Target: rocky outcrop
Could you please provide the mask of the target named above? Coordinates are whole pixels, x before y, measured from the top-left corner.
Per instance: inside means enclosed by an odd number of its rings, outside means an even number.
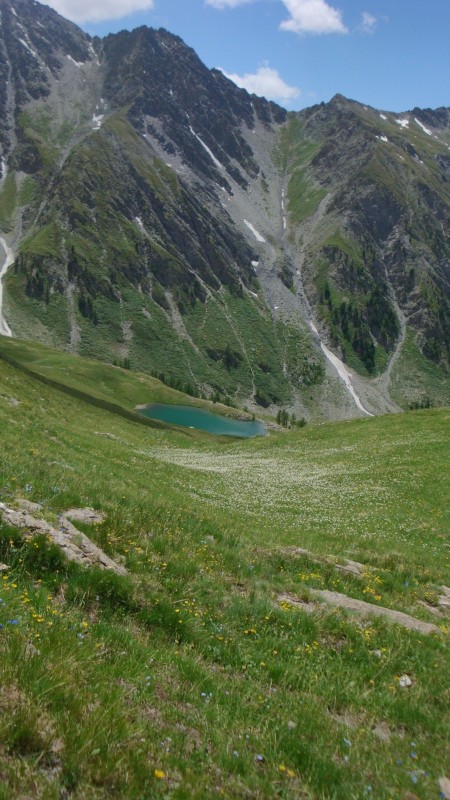
[[[101,569],[105,569],[120,575],[126,574],[126,569],[108,556],[83,533],[76,528],[67,518],[61,516],[59,529],[55,528],[43,519],[38,519],[25,510],[13,510],[0,503],[0,514],[3,520],[10,526],[19,528],[24,538],[31,538],[36,535],[43,534],[54,544],[61,549],[66,558],[82,566],[90,567],[94,566]]]

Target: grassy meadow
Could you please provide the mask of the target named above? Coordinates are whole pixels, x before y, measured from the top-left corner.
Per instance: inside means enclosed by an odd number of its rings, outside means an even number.
[[[42,504],[41,516],[58,526],[61,510],[89,506],[106,513],[105,521],[94,526],[78,524],[106,553],[127,567],[127,577],[69,564],[44,536],[28,540],[0,521],[0,652],[0,800],[23,798],[89,800],[176,798],[283,798],[287,800],[429,800],[441,796],[438,781],[448,771],[450,734],[449,699],[448,616],[437,611],[441,585],[450,585],[448,490],[449,409],[433,409],[358,421],[318,425],[251,440],[222,440],[177,429],[152,428],[58,390],[0,359],[0,502],[14,508],[19,497]],[[138,402],[173,400],[177,393],[146,377],[144,400],[139,398],[140,375],[104,365],[96,383],[89,362],[55,354],[45,373],[43,351],[2,341],[2,352],[15,346],[15,360],[66,386],[78,374],[75,388],[130,411]],[[362,618],[316,601],[310,589],[328,589],[407,613],[439,627],[431,636],[412,631],[378,617]],[[347,557],[365,565],[360,577],[335,568]],[[277,600],[286,593],[310,603],[305,610]],[[309,549],[311,555],[294,553],[294,547]]]

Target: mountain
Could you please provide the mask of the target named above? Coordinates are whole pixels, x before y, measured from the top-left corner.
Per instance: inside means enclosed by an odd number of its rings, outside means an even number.
[[[182,40],[166,31],[145,28],[93,39],[50,9],[30,0],[0,0],[0,133],[2,176],[0,186],[0,241],[13,252],[4,287],[1,318],[17,337],[36,339],[62,349],[151,372],[192,393],[218,396],[252,409],[286,407],[298,415],[319,419],[397,411],[412,404],[449,403],[448,373],[450,270],[450,110],[415,110],[400,114],[381,112],[338,96],[330,102],[294,114],[238,88],[218,70],[209,70]]]

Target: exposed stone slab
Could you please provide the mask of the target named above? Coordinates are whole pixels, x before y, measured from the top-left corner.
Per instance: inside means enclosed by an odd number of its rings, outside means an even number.
[[[442,585],[441,590],[442,590],[442,594],[438,599],[438,605],[445,609],[450,609],[450,588]]]
[[[440,796],[444,800],[450,800],[450,781],[447,777],[443,776],[439,779]]]
[[[61,523],[61,530],[57,530],[44,520],[37,519],[24,510],[13,510],[0,503],[0,514],[6,523],[22,530],[26,539],[38,534],[44,534],[55,544],[60,547],[67,559],[84,566],[95,566],[102,569],[106,569],[119,574],[126,574],[126,569],[111,559],[83,533],[76,528],[70,521],[62,518]]]
[[[358,562],[348,559],[342,559],[342,563],[338,563],[335,556],[329,555],[318,555],[307,549],[299,547],[283,547],[282,552],[286,555],[290,555],[296,557],[306,556],[315,563],[322,564],[327,564],[332,566],[336,569],[340,571],[352,574],[360,578],[368,568],[364,565]]]
[[[351,612],[359,614],[361,616],[367,616],[371,615],[384,617],[395,623],[400,625],[408,629],[418,631],[425,634],[437,633],[441,633],[441,629],[432,623],[428,623],[402,612],[365,602],[340,593],[327,590],[321,590],[308,588],[309,593],[318,599],[337,608],[342,608]],[[314,606],[306,601],[289,594],[282,594],[277,597],[278,602],[288,603],[301,608],[309,612],[314,611]]]
[[[102,522],[106,519],[106,515],[91,508],[71,508],[64,512],[61,516],[68,519],[89,524],[97,524]]]
[[[32,512],[41,511],[43,506],[39,503],[36,503],[24,498],[17,498],[14,502],[18,505],[20,509],[25,511]]]

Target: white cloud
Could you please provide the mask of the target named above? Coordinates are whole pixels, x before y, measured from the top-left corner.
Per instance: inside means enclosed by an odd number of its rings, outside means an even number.
[[[331,6],[324,0],[281,0],[291,17],[281,23],[280,29],[301,34],[306,33],[316,34],[335,33],[348,33],[347,29],[343,22],[341,11]],[[205,0],[205,4],[220,10],[237,7],[258,0]],[[368,12],[364,12],[363,16],[366,26],[374,25],[377,21]]]
[[[221,69],[224,75],[240,87],[245,89],[249,92],[261,96],[268,98],[266,99],[282,102],[288,102],[300,96],[300,89],[284,82],[276,69],[271,68],[268,64],[264,64],[257,69],[256,73],[248,73],[241,76],[237,74],[229,74],[225,70]]]
[[[373,33],[377,24],[377,18],[370,13],[365,11],[361,16],[361,23],[359,28],[363,33],[367,33],[369,34]]]
[[[47,0],[48,4],[63,16],[76,22],[105,20],[122,18],[137,11],[148,10],[154,8],[154,0]]]
[[[291,16],[286,20],[281,23],[280,28],[286,31],[290,31],[301,34],[306,33],[318,34],[335,33],[347,33],[348,31],[342,20],[341,12],[327,4],[324,0],[282,0]]]

